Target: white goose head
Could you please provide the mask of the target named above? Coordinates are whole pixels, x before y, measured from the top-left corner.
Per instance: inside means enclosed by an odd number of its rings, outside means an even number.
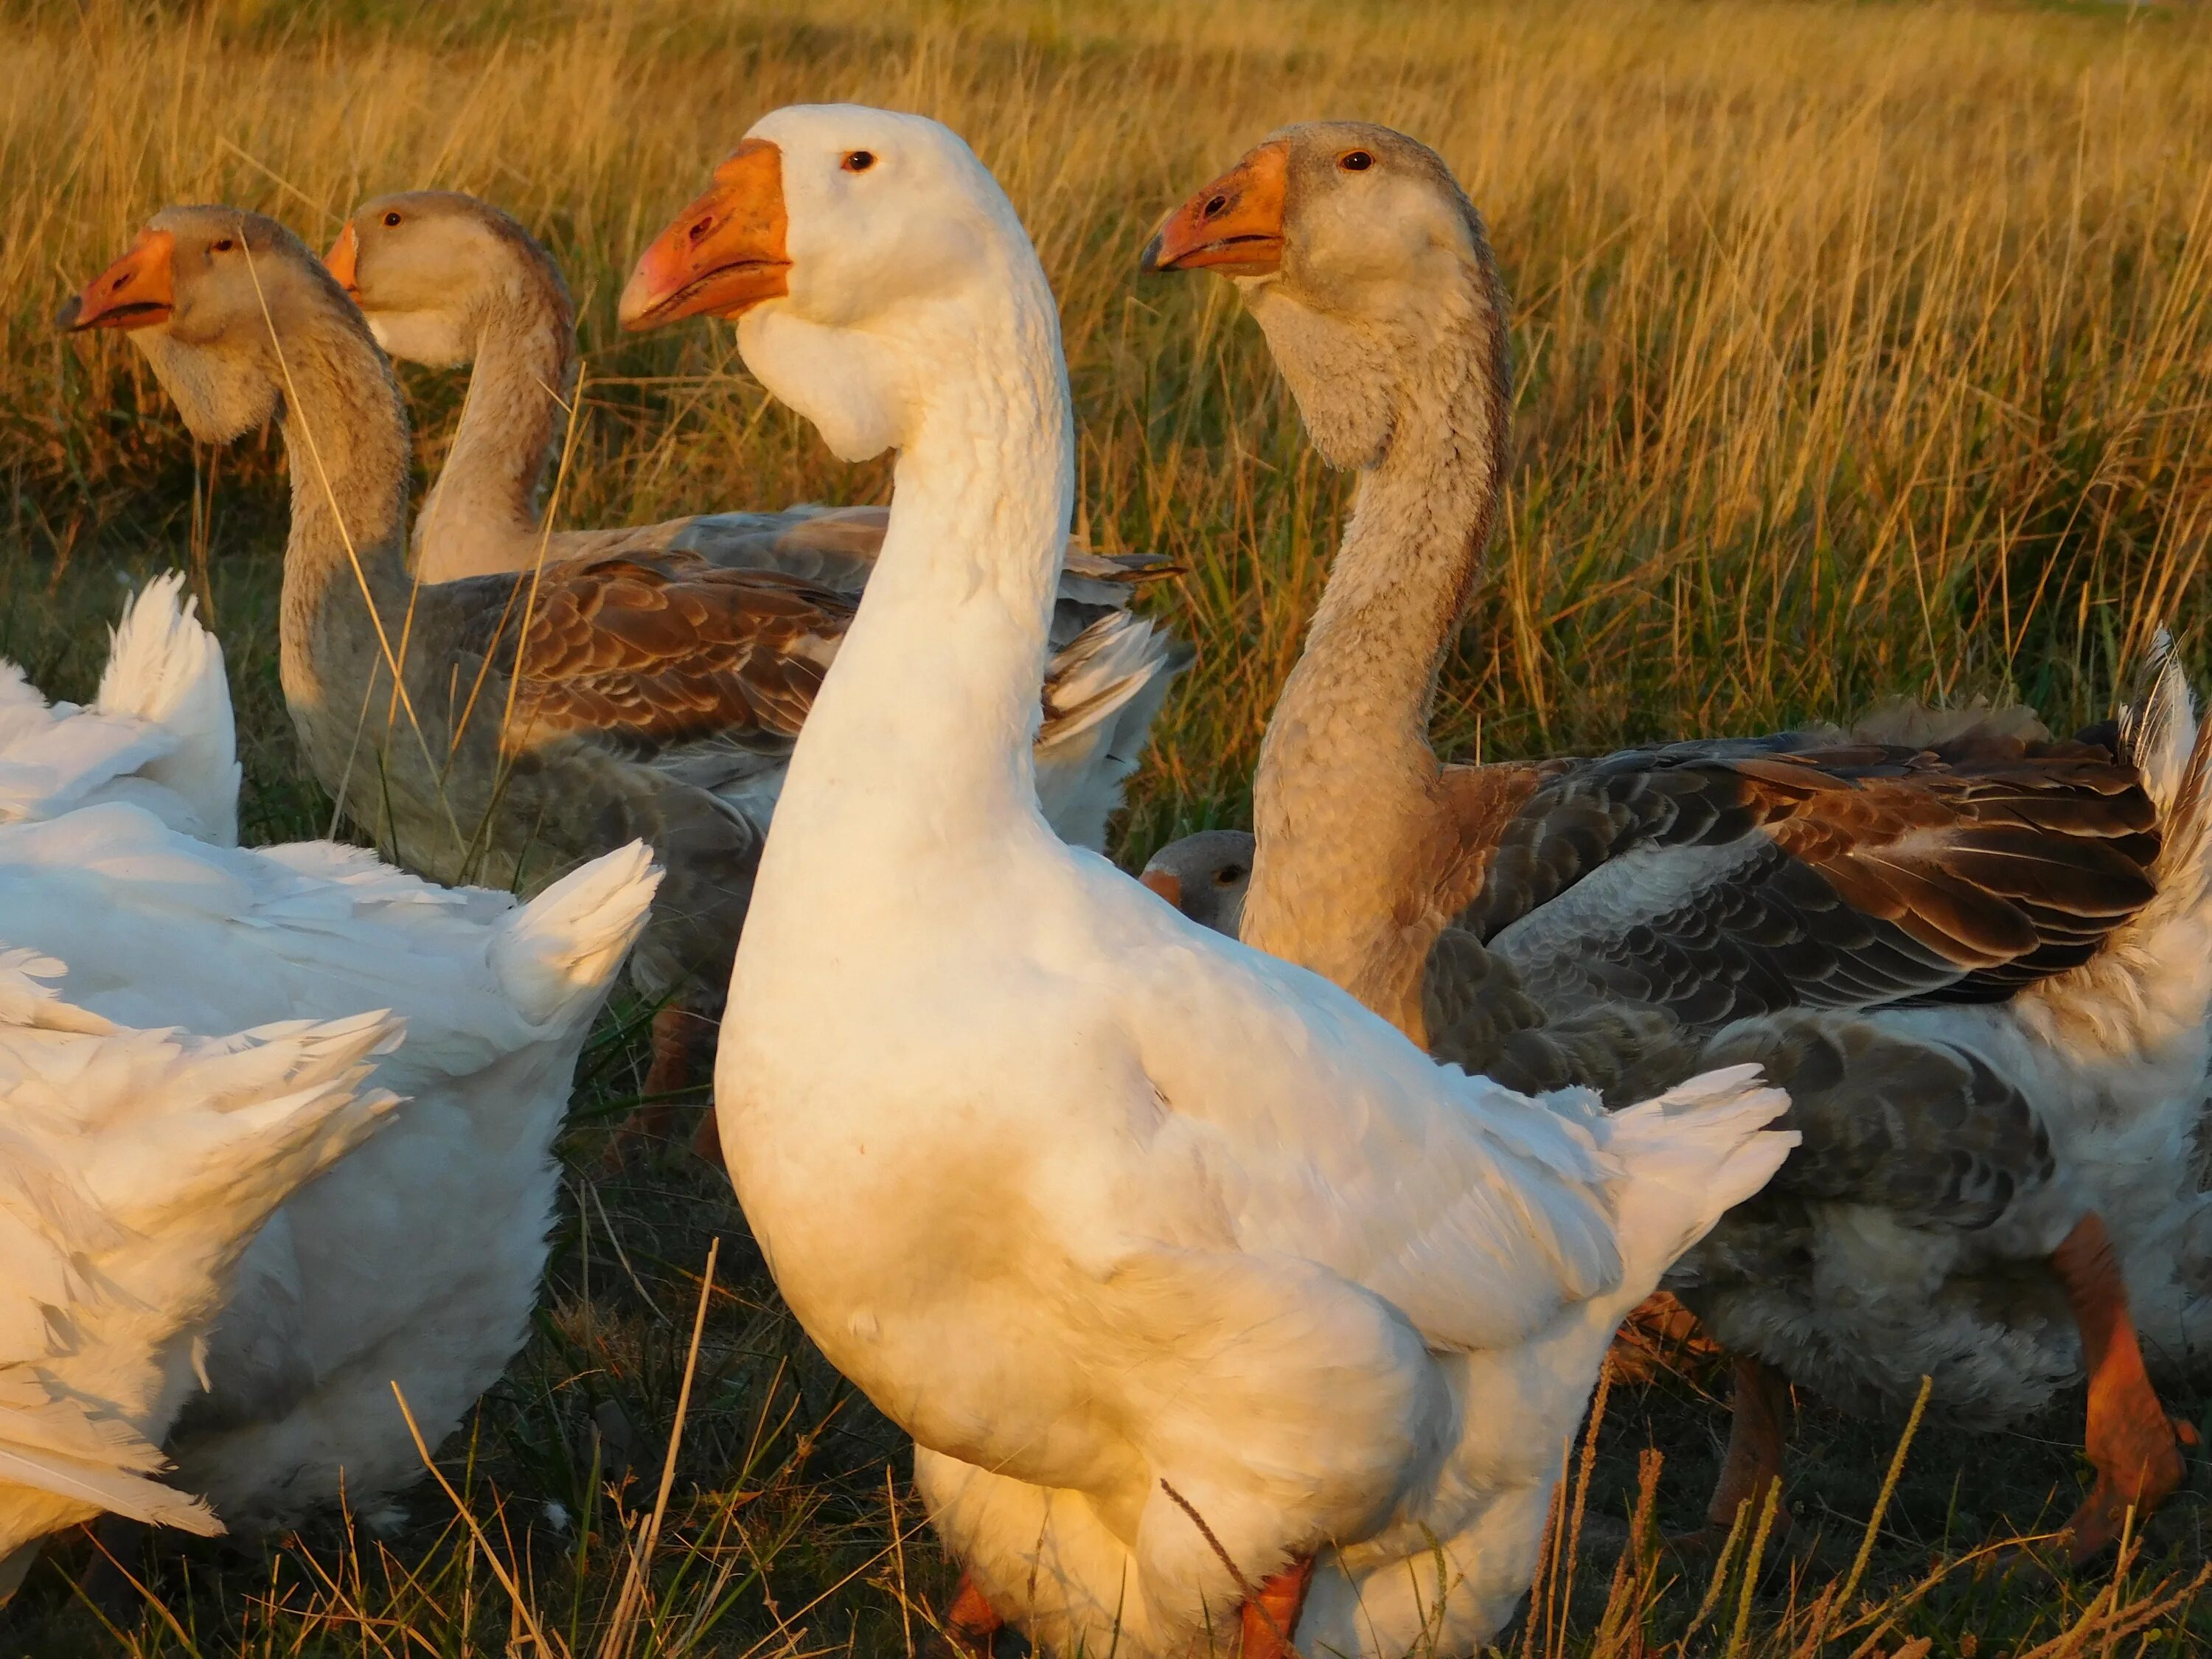
[[[793,106],[765,116],[715,173],[715,181],[641,257],[620,302],[623,325],[637,331],[698,313],[738,319],[744,361],[771,392],[811,421],[839,456],[856,461],[908,443],[942,389],[1001,364],[1018,380],[1021,365],[1059,362],[1056,315],[1048,287],[1018,218],[1000,186],[957,134],[927,118],[854,106]]]

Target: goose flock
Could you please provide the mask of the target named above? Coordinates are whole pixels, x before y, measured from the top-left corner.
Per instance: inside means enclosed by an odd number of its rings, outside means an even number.
[[[2001,1425],[2079,1390],[2092,1482],[2065,1540],[2088,1563],[2181,1484],[2185,1442],[2158,1390],[2201,1379],[2212,1331],[2212,1216],[2196,1176],[2212,1060],[2212,734],[2166,642],[2109,721],[2058,737],[2024,708],[1886,706],[1857,723],[1473,766],[1441,762],[1428,741],[1437,681],[1498,514],[1511,406],[1505,295],[1482,219],[1437,155],[1388,128],[1325,122],[1278,131],[1163,218],[1141,269],[1218,274],[1240,291],[1323,459],[1358,478],[1330,580],[1261,749],[1251,833],[1211,830],[1168,847],[1133,880],[1103,856],[1109,818],[1189,650],[1136,605],[1171,567],[1072,538],[1076,436],[1055,300],[1015,209],[960,137],[920,115],[810,105],[763,118],[637,261],[619,306],[629,330],[732,319],[747,368],[846,460],[896,454],[889,507],[716,510],[653,525],[554,529],[544,498],[577,379],[574,308],[547,252],[496,206],[434,190],[364,203],[323,258],[274,219],[222,206],[169,206],[61,310],[63,328],[123,332],[203,442],[280,425],[291,477],[278,661],[301,755],[360,842],[240,847],[236,742],[222,653],[173,576],[130,601],[91,704],[56,704],[0,663],[0,1597],[53,1531],[105,1512],[201,1532],[283,1528],[338,1505],[380,1523],[526,1340],[559,1190],[555,1147],[585,1039],[623,969],[653,1016],[649,1103],[714,1075],[707,1133],[784,1298],[812,1340],[915,1443],[915,1483],[962,1579],[944,1626],[975,1654],[1007,1627],[1053,1653],[1469,1656],[1510,1620],[1534,1577],[1560,1462],[1623,1319],[1665,1289],[1734,1359],[1735,1406],[1705,1546],[1784,1480],[1791,1388],[1869,1412],[1930,1400],[1963,1426]],[[410,520],[410,434],[392,360],[472,368],[450,453]]]

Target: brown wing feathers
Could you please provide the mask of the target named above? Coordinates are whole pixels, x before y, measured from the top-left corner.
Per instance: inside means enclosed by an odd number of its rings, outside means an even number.
[[[1859,757],[1842,769],[1854,787],[1808,795],[1801,807],[1770,823],[1776,843],[1826,878],[1844,902],[1869,918],[1889,923],[1963,973],[1954,1000],[1991,999],[2086,959],[2108,933],[2150,898],[2159,843],[2154,808],[2130,763],[2077,744],[2003,741],[1956,754],[1936,750]]]
[[[1458,921],[1479,938],[1492,939],[1603,869],[1611,885],[1583,918],[1589,938],[1565,942],[1578,961],[1535,967],[1531,988],[1564,993],[1574,980],[1615,996],[1662,1004],[1695,1024],[1793,1006],[1869,1006],[1887,1001],[1991,1000],[2081,961],[2149,897],[2159,843],[2154,808],[2132,766],[2106,745],[2028,740],[1984,727],[1927,748],[1874,744],[1820,732],[1729,743],[1680,744],[1563,765],[1533,787],[1497,835],[1481,890]],[[1681,880],[1637,888],[1611,864],[1632,852],[1711,848]],[[1556,957],[1563,939],[1540,918],[1544,955]]]
[[[666,556],[648,562],[611,559],[546,575],[540,586],[528,630],[510,743],[526,745],[554,735],[589,733],[647,750],[713,739],[754,748],[789,747],[856,608],[846,597],[775,573],[722,569],[696,559]]]
[[[1679,765],[1676,748],[1626,752],[1593,761],[1556,761],[1498,834],[1480,893],[1459,914],[1459,923],[1485,939],[1559,896],[1586,875],[1634,846],[1690,847],[1735,841],[1759,824],[1744,779],[1717,764]]]

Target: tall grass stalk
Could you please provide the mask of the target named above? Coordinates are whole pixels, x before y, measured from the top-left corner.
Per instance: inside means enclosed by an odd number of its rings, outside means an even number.
[[[759,112],[793,99],[854,98],[925,110],[954,123],[1008,184],[1061,295],[1082,418],[1083,524],[1101,544],[1170,552],[1191,572],[1161,604],[1203,652],[1140,787],[1132,842],[1239,812],[1258,733],[1318,591],[1346,486],[1317,465],[1224,286],[1200,279],[1136,281],[1133,255],[1156,217],[1278,123],[1323,113],[1384,118],[1439,146],[1489,216],[1513,290],[1518,392],[1511,491],[1482,592],[1445,680],[1441,739],[1500,753],[1835,716],[1887,691],[2020,690],[2063,725],[2103,714],[2124,664],[2165,616],[2198,654],[2212,477],[2212,32],[2194,11],[1577,0],[1547,7],[1386,0],[1352,7],[1011,0],[945,5],[515,3],[414,11],[355,0],[280,9],[215,0],[184,10],[94,1],[20,7],[0,34],[15,70],[0,85],[0,468],[11,481],[12,586],[92,581],[105,555],[180,560],[193,542],[192,449],[134,354],[117,339],[60,340],[51,311],[164,202],[216,198],[276,213],[319,241],[369,191],[434,184],[478,191],[520,214],[559,255],[580,299],[591,391],[560,515],[576,525],[643,520],[708,507],[880,496],[884,468],[842,468],[744,376],[724,326],[626,339],[611,315],[627,262]],[[250,447],[204,471],[213,589],[262,584],[276,529],[272,453]],[[426,465],[440,454],[459,394],[451,377],[420,377]]]

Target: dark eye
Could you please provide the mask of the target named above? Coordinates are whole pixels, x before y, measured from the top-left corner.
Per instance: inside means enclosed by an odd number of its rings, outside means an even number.
[[[1244,878],[1247,872],[1242,866],[1231,865],[1220,869],[1215,878],[1218,885],[1224,887],[1233,885]]]
[[[211,246],[211,252],[221,253],[233,251],[234,245],[234,239],[226,237],[215,241]]]
[[[866,150],[855,150],[846,155],[841,163],[844,170],[854,173],[866,172],[875,164],[876,157],[872,153]]]
[[[1353,172],[1365,171],[1373,166],[1374,159],[1369,152],[1357,149],[1347,153],[1340,159],[1340,166],[1343,170]]]
[[[395,228],[402,222],[402,215],[396,210],[390,210],[382,216],[382,222],[387,227]]]

